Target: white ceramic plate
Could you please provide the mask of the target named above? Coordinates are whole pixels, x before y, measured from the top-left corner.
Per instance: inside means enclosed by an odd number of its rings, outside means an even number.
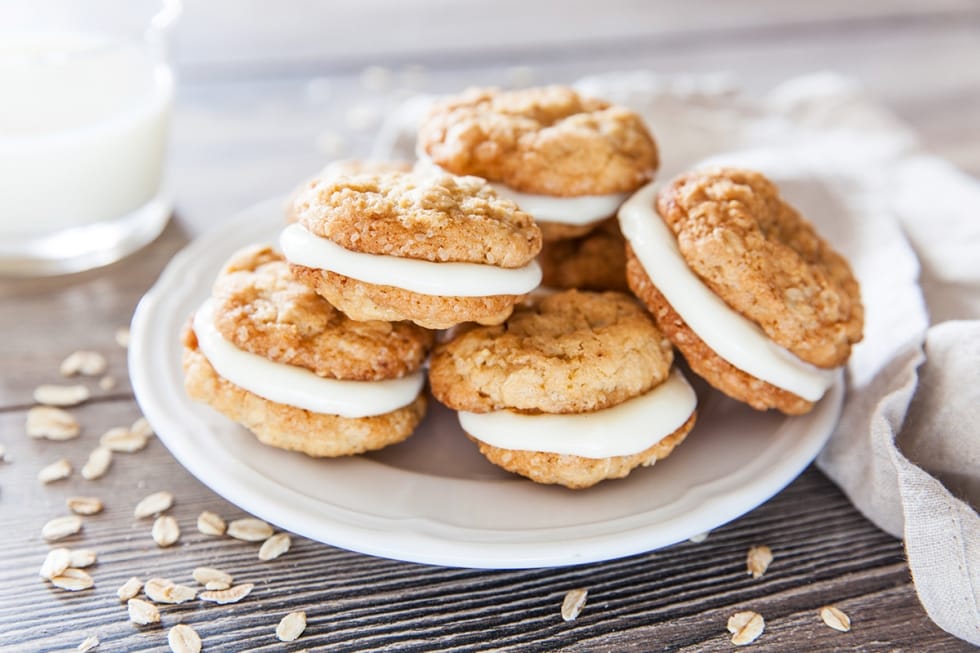
[[[132,323],[129,365],[133,388],[146,417],[174,456],[203,483],[243,509],[282,528],[331,545],[393,559],[461,567],[518,568],[570,565],[616,558],[667,546],[723,525],[764,502],[793,480],[815,457],[831,433],[839,415],[843,392],[841,379],[809,415],[793,418],[758,412],[702,388],[698,422],[688,439],[667,459],[650,468],[637,469],[625,480],[608,481],[584,492],[544,486],[508,474],[486,462],[463,435],[453,415],[432,400],[429,415],[411,439],[377,453],[339,460],[319,460],[262,446],[251,434],[207,407],[190,401],[183,392],[179,333],[191,313],[206,298],[220,265],[238,248],[255,242],[274,242],[282,225],[280,200],[253,207],[191,243],[170,264],[139,306]]]

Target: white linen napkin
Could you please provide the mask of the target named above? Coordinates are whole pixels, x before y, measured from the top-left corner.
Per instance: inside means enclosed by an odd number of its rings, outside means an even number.
[[[790,80],[760,98],[739,93],[727,77],[659,76],[645,71],[591,76],[576,83],[580,91],[633,108],[648,121],[661,149],[661,180],[702,163],[725,163],[755,168],[776,179],[782,193],[849,259],[861,284],[866,311],[865,338],[855,349],[848,367],[848,391],[840,424],[816,462],[868,519],[890,534],[903,538],[918,595],[929,616],[944,630],[980,646],[980,520],[973,506],[980,505],[980,184],[943,161],[920,151],[913,132],[865,96],[857,83],[827,72]],[[413,159],[415,127],[431,99],[418,96],[390,115],[376,142],[374,157]]]

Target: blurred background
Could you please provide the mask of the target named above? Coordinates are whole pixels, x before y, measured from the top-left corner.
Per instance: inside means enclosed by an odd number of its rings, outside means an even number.
[[[963,106],[980,107],[980,4],[969,0],[930,0],[784,2],[780,0],[689,2],[622,0],[550,2],[546,0],[500,0],[492,2],[365,0],[350,3],[321,0],[188,0],[172,39],[180,83],[173,135],[176,183],[186,207],[222,215],[286,189],[330,158],[366,155],[386,104],[417,92],[453,92],[473,83],[508,86],[571,81],[588,74],[614,70],[650,69],[659,73],[722,73],[726,84],[761,93],[789,77],[830,69],[854,77],[875,97],[916,128],[933,149],[974,174],[980,173],[980,154],[962,134]],[[206,168],[227,163],[234,158],[236,175],[206,175]],[[212,184],[204,189],[193,182],[206,176]]]

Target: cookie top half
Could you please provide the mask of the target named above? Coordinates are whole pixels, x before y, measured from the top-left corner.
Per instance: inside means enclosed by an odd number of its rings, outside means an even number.
[[[522,412],[581,413],[614,406],[653,388],[667,378],[674,357],[670,343],[634,299],[620,292],[594,293],[570,290],[537,298],[517,308],[504,325],[472,328],[437,346],[430,363],[430,384],[435,397],[453,409],[480,413],[506,409]]]
[[[215,325],[223,338],[243,350],[277,362],[309,369],[320,376],[339,379],[370,381],[402,377],[419,369],[433,343],[433,333],[407,322],[352,321],[304,284],[294,280],[283,257],[269,247],[257,245],[239,251],[227,262],[214,283],[212,294],[215,304]]]
[[[456,177],[446,174],[428,175],[411,172],[387,172],[329,176],[311,181],[297,194],[292,210],[299,224],[315,235],[355,252],[411,258],[433,262],[462,262],[494,265],[507,268],[517,268],[528,264],[541,249],[541,233],[531,216],[520,210],[514,202],[500,197],[484,180],[474,177]]]
[[[689,267],[731,308],[757,323],[771,339],[810,364],[828,368],[843,365],[850,353],[851,345],[862,338],[863,314],[859,286],[846,260],[824,241],[809,222],[781,198],[775,185],[759,172],[733,168],[708,168],[683,174],[670,182],[657,194],[656,209],[677,238],[678,248]]]
[[[560,196],[600,195],[633,191],[651,179],[659,164],[656,143],[639,115],[627,109],[596,99],[581,96],[569,87],[549,86],[513,91],[501,91],[497,89],[471,89],[459,96],[435,104],[419,131],[418,148],[435,163],[453,174],[476,175],[526,193]]]

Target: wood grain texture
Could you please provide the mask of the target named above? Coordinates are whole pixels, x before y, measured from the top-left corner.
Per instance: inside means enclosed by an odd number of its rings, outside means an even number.
[[[267,563],[257,559],[259,545],[198,534],[195,517],[207,508],[229,519],[245,516],[182,469],[156,439],[140,454],[118,454],[104,479],[86,482],[77,472],[105,429],[130,423],[139,413],[127,382],[125,352],[113,342],[114,330],[128,322],[137,302],[175,252],[213,224],[256,201],[283,193],[329,158],[317,141],[340,141],[334,153],[365,155],[374,132],[352,126],[350,113],[383,106],[410,91],[450,92],[471,84],[510,84],[526,63],[535,82],[565,81],[612,69],[649,68],[665,73],[729,71],[750,91],[762,91],[791,76],[827,68],[853,75],[877,98],[920,132],[925,147],[980,175],[980,68],[964,64],[980,60],[980,8],[973,2],[938,3],[757,3],[754,16],[740,3],[720,3],[717,11],[680,12],[678,5],[614,2],[617,19],[592,30],[587,3],[576,3],[544,44],[516,32],[505,42],[491,39],[436,48],[429,43],[348,50],[348,59],[303,45],[305,27],[285,36],[261,30],[262,13],[236,12],[245,44],[259,33],[276,52],[222,57],[217,39],[210,50],[183,53],[188,65],[176,112],[170,173],[178,204],[177,215],[160,239],[140,253],[103,270],[57,279],[0,282],[0,439],[11,461],[0,465],[0,518],[7,529],[0,543],[0,651],[69,651],[91,633],[103,640],[98,651],[166,651],[166,629],[180,621],[200,632],[206,651],[393,650],[404,651],[732,651],[724,623],[734,611],[749,609],[763,613],[768,625],[752,651],[965,651],[971,648],[932,625],[915,597],[901,544],[867,522],[823,475],[812,468],[772,500],[698,543],[684,543],[649,554],[570,568],[498,571],[439,568],[372,558],[296,537],[288,554]],[[72,411],[84,425],[81,438],[61,443],[28,439],[23,424],[35,385],[59,381],[57,366],[66,355],[83,347],[107,354],[116,387],[104,392],[89,378],[95,398]],[[202,565],[218,567],[257,587],[238,605],[191,604],[162,607],[162,625],[138,627],[130,624],[114,590],[133,574],[192,584],[191,570]],[[49,546],[39,535],[46,520],[67,513],[64,498],[76,494],[100,496],[106,512],[84,519],[84,530],[63,544],[98,550],[94,589],[72,594],[53,588],[36,576]],[[132,508],[145,494],[164,489],[174,492],[182,539],[170,549],[158,549],[149,537],[152,520],[133,519]],[[362,87],[355,72],[370,61],[393,69],[396,89],[388,99]],[[291,610],[306,610],[309,626],[299,641],[282,645],[273,635],[279,619]],[[745,573],[745,553],[752,544],[768,544],[776,556],[766,575],[755,581]],[[558,610],[566,590],[587,587],[589,601],[578,620],[563,623]],[[76,469],[72,477],[43,487],[35,478],[40,467],[64,456]],[[853,631],[841,634],[822,624],[816,610],[832,602],[852,617]],[[418,61],[428,66],[411,77],[405,67]],[[633,16],[628,38],[614,35]],[[218,2],[192,11],[219,11]],[[185,48],[206,31],[185,38]]]

